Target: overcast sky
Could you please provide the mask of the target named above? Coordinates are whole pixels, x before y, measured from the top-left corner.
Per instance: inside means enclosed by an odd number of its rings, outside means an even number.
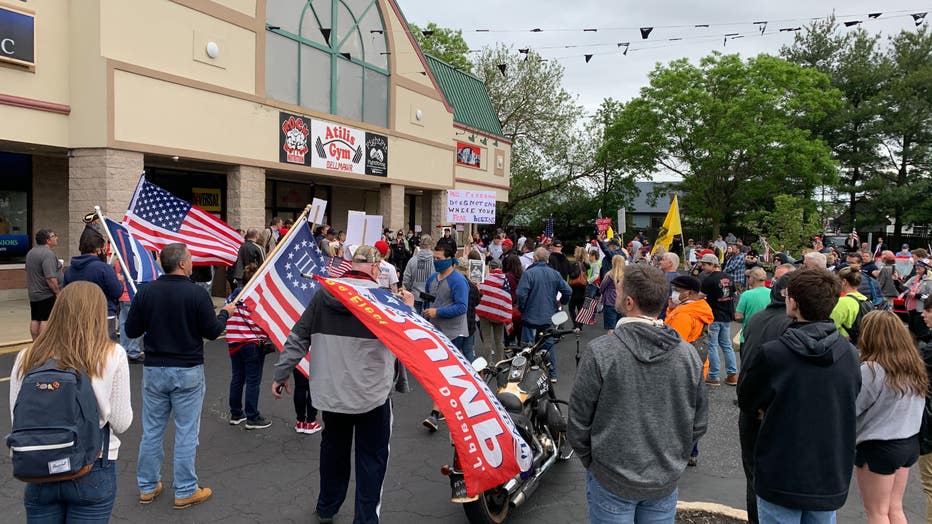
[[[932,0],[849,0],[834,2],[814,0],[790,0],[755,2],[732,0],[668,1],[544,0],[475,0],[457,3],[439,0],[397,0],[408,20],[421,26],[433,21],[443,27],[463,29],[463,36],[473,50],[498,42],[537,49],[546,58],[559,58],[565,69],[564,85],[590,113],[606,96],[625,101],[637,95],[656,63],[686,57],[694,61],[716,50],[750,56],[763,52],[777,54],[781,46],[792,42],[792,33],[780,33],[779,28],[802,26],[811,18],[836,13],[841,21],[863,19],[865,30],[893,35],[903,29],[916,29],[910,13],[929,11],[926,24],[932,23]],[[656,26],[647,40],[642,40],[637,27]],[[739,33],[747,36],[730,40],[722,47],[725,33]],[[764,36],[760,36],[755,21],[769,21]],[[627,56],[615,45],[619,42],[631,42]],[[866,13],[884,13],[878,20],[868,20]],[[595,54],[587,65],[583,54]],[[597,28],[598,32],[583,32],[583,28]],[[476,29],[490,29],[494,32],[476,33]],[[710,24],[709,28],[695,28],[696,24]],[[531,28],[542,28],[543,32],[531,33]],[[680,28],[663,28],[671,25],[686,25]],[[561,48],[567,45],[579,46],[574,48]]]

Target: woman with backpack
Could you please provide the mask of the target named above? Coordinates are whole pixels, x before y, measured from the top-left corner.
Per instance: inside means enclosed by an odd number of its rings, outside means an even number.
[[[855,473],[869,524],[891,522],[906,522],[902,500],[908,481],[909,469],[919,458],[920,444],[917,435],[920,431],[929,381],[924,363],[915,347],[909,332],[893,312],[873,311],[864,316],[860,339],[857,346],[860,352],[862,386],[856,400],[857,429],[856,438]]]
[[[839,271],[838,276],[841,281],[841,295],[830,316],[834,322],[840,334],[856,345],[861,329],[861,321],[865,314],[874,308],[868,298],[858,291],[862,278],[862,274],[858,265],[849,265]]]
[[[26,483],[24,502],[28,522],[58,521],[109,522],[116,495],[116,466],[114,462],[118,457],[120,441],[116,436],[129,428],[133,417],[128,363],[125,350],[107,336],[107,302],[99,287],[92,283],[77,281],[67,286],[57,298],[46,328],[30,347],[19,353],[10,375],[10,401],[14,435],[21,426],[15,418],[17,412],[30,412],[26,402],[32,402],[41,383],[24,382],[28,374],[43,367],[51,360],[58,362],[57,369],[77,371],[80,378],[89,378],[96,404],[97,425],[94,421],[78,420],[102,430],[102,441],[107,444],[106,452],[100,451],[89,472],[72,480]],[[60,388],[64,392],[67,388],[53,381],[38,396],[49,395]],[[56,410],[60,404],[63,418],[69,406],[62,402],[45,412]],[[71,425],[76,422],[62,420],[61,425]],[[24,401],[17,407],[18,398]],[[80,385],[76,389],[80,393],[82,389]]]

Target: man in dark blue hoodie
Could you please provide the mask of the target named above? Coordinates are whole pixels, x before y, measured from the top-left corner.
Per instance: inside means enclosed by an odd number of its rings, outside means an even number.
[[[116,333],[117,320],[119,309],[119,299],[123,292],[123,285],[118,279],[114,268],[106,263],[106,241],[103,235],[95,225],[87,225],[82,233],[79,242],[79,256],[72,257],[69,268],[65,271],[63,280],[64,286],[76,281],[87,281],[98,285],[103,292],[107,300],[107,307],[108,329],[110,338],[115,341],[120,340]]]
[[[782,336],[761,346],[743,371],[738,401],[742,412],[757,413],[760,423],[754,454],[754,481],[760,523],[806,522],[819,523],[835,522],[835,511],[845,504],[854,464],[856,428],[856,401],[861,384],[857,349],[840,335],[829,316],[840,294],[841,284],[836,276],[820,268],[805,268],[789,274],[786,293],[786,314],[794,320]]]

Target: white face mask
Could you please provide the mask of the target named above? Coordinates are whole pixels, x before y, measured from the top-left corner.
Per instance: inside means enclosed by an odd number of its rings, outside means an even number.
[[[682,303],[681,294],[681,293],[680,293],[675,292],[671,293],[671,300],[674,304],[678,305]]]

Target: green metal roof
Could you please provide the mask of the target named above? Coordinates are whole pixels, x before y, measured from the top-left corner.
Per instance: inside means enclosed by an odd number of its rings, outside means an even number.
[[[502,136],[501,124],[482,80],[475,76],[459,69],[431,55],[425,54],[425,58],[443,93],[454,109],[454,122],[496,135]]]

